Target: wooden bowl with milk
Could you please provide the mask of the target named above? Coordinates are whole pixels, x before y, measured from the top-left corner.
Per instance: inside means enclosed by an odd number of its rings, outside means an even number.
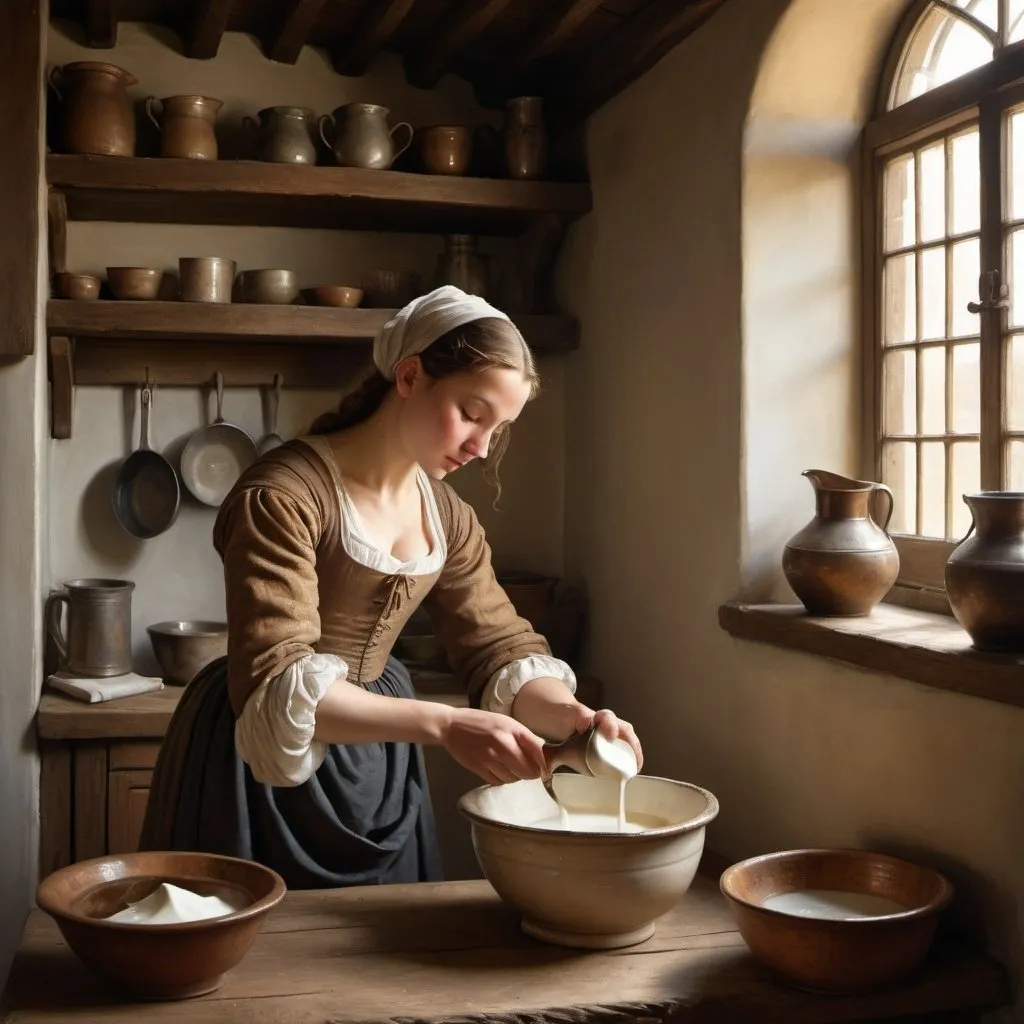
[[[55,871],[39,884],[36,897],[39,907],[54,918],[66,942],[86,966],[105,976],[129,997],[148,1000],[178,1000],[213,992],[247,953],[270,910],[280,902],[286,892],[284,880],[273,870],[251,861],[213,854],[186,852],[141,852],[101,857],[72,864]]]
[[[639,775],[622,784],[618,779],[559,772],[551,778],[551,795],[540,779],[477,788],[460,797],[459,810],[470,820],[474,847],[481,869],[500,897],[521,911],[523,931],[546,942],[578,948],[617,948],[641,942],[653,935],[656,920],[673,907],[690,886],[703,852],[705,826],[718,815],[718,802],[713,794],[693,784]],[[619,820],[620,793],[624,792],[624,823]]]
[[[752,953],[774,972],[797,987],[836,994],[853,994],[879,988],[912,972],[921,964],[932,942],[940,914],[953,896],[953,885],[938,871],[894,857],[869,851],[841,849],[805,849],[766,854],[733,865],[722,874],[720,887],[730,904],[742,936]]]

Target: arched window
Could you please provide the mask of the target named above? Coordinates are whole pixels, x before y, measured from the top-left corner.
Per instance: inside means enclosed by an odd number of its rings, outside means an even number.
[[[869,189],[864,218],[866,239],[866,328],[870,335],[876,473],[895,493],[892,529],[902,554],[901,582],[941,588],[942,570],[955,538],[963,537],[971,521],[961,495],[983,489],[1024,489],[1024,0],[917,0],[907,12],[893,42],[881,84],[875,118],[865,128],[866,177]]]

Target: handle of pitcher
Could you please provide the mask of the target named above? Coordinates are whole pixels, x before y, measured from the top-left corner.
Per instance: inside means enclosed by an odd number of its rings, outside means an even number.
[[[157,129],[162,131],[162,127],[160,121],[156,115],[154,105],[160,101],[154,96],[148,96],[144,103],[145,114]]]
[[[396,149],[392,158],[392,162],[399,157],[409,148],[413,141],[414,137],[414,130],[410,123],[402,121],[391,128],[389,133],[393,141],[395,133],[401,128],[405,128],[408,133],[408,138],[404,145]]]
[[[889,502],[888,512],[883,523],[879,524],[884,532],[888,533],[888,529],[894,510],[894,497],[890,487],[880,483],[875,483],[872,490],[884,492],[887,495]]]
[[[58,653],[61,667],[66,666],[68,655],[66,638],[61,626],[61,618],[62,604],[66,603],[70,608],[69,594],[65,591],[54,591],[47,599],[44,614],[48,632],[53,641]]]

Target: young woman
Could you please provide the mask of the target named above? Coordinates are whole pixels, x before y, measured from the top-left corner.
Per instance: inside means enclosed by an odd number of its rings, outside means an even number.
[[[445,286],[408,304],[384,328],[374,343],[375,371],[331,413],[318,419],[308,436],[275,449],[246,472],[220,509],[213,539],[225,569],[229,656],[209,665],[188,685],[169,728],[156,770],[143,833],[143,848],[200,850],[244,857],[273,866],[293,889],[436,879],[441,875],[420,744],[437,744],[489,784],[541,776],[543,739],[560,740],[595,723],[610,738],[622,736],[642,755],[632,728],[608,710],[595,711],[574,700],[574,673],[514,609],[494,577],[488,544],[473,511],[443,479],[474,459],[484,459],[492,475],[508,442],[508,430],[538,387],[532,354],[510,319],[478,297]],[[390,653],[396,635],[421,603],[429,613],[451,664],[476,706],[462,709],[415,699],[408,672]]]

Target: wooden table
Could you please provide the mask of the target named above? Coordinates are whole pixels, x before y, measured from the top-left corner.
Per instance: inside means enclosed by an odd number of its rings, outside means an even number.
[[[56,1024],[73,1020],[101,1024],[147,1021],[198,1024],[342,1024],[346,1022],[422,1021],[479,1024],[614,1024],[629,1021],[711,1024],[823,1024],[929,1014],[926,1019],[976,1019],[958,1014],[1006,1003],[1009,997],[1004,972],[988,958],[960,947],[938,946],[918,976],[884,993],[843,998],[816,996],[780,985],[748,954],[714,881],[699,876],[688,895],[659,923],[655,937],[633,948],[606,952],[585,952],[544,945],[521,933],[516,912],[499,901],[486,881],[291,892],[270,917],[252,949],[219,991],[189,1002],[142,1004],[121,1003],[103,982],[86,971],[62,942],[55,924],[37,909],[29,916],[4,997],[5,1024]]]

